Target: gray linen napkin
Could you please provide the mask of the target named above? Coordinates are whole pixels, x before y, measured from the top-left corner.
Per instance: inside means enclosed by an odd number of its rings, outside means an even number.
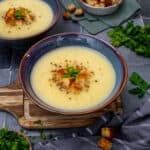
[[[136,0],[122,0],[124,1],[120,8],[117,11],[110,15],[102,16],[97,16],[91,15],[87,13],[82,17],[76,17],[73,15],[71,16],[72,20],[77,21],[78,21],[79,24],[85,28],[88,32],[92,34],[96,34],[101,31],[110,27],[118,25],[122,23],[128,19],[137,12],[140,8],[140,6]],[[65,7],[63,8],[67,8],[68,4],[73,3],[78,7],[80,7],[80,6],[77,1],[78,0],[60,0],[61,4]]]
[[[117,136],[113,139],[113,143],[112,150],[150,150],[150,99],[149,99],[138,109],[126,119],[125,119],[121,116],[116,115],[113,113],[108,113],[101,117],[92,125],[88,127],[84,128],[82,128],[80,135],[85,135],[84,137],[80,137],[79,138],[78,133],[71,134],[75,136],[68,138],[54,138],[57,140],[51,140],[44,143],[41,142],[37,144],[35,144],[34,149],[37,150],[89,150],[97,150],[99,149],[96,144],[96,143],[99,138],[98,136],[95,136],[97,131],[105,124],[107,126],[111,126],[117,129],[119,131],[118,132]]]
[[[115,138],[113,141],[113,146],[112,150],[150,150],[150,99],[148,99],[144,104],[126,120],[124,122],[122,126],[121,127],[121,134],[120,138]]]

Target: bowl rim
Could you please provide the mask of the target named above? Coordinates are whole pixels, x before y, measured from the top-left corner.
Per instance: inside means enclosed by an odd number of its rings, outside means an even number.
[[[126,85],[128,77],[128,70],[127,65],[123,57],[119,51],[107,42],[102,39],[99,39],[91,35],[83,33],[77,32],[68,32],[66,33],[59,33],[54,35],[48,36],[42,39],[31,46],[26,52],[22,58],[20,63],[19,70],[19,80],[21,84],[21,86],[26,95],[31,99],[31,101],[41,108],[49,111],[55,113],[66,115],[82,115],[94,112],[100,111],[100,110],[105,108],[113,102],[120,96]],[[111,49],[119,59],[121,63],[123,72],[123,77],[119,88],[112,98],[103,104],[102,106],[94,108],[89,108],[89,110],[73,111],[67,111],[57,110],[60,108],[53,107],[49,105],[49,106],[53,108],[50,108],[46,107],[42,104],[36,100],[31,96],[29,91],[27,89],[24,82],[22,82],[22,71],[26,60],[30,55],[30,51],[31,53],[33,48],[34,49],[37,45],[41,44],[47,40],[53,38],[61,36],[66,36],[69,35],[79,35],[87,37],[94,38],[94,39],[104,43],[107,46],[111,48]]]
[[[50,29],[53,28],[59,18],[61,14],[60,11],[61,13],[60,6],[58,0],[55,0],[57,8],[57,12],[56,16],[54,15],[52,22],[46,29],[33,35],[25,37],[15,38],[0,37],[0,40],[7,41],[15,41],[18,40],[16,41],[27,40],[33,38],[34,38],[41,35],[45,33]],[[43,1],[46,3],[48,2]]]
[[[122,4],[123,0],[119,0],[119,3],[115,4],[105,7],[99,7],[97,6],[95,7],[88,4],[82,0],[78,0],[81,4],[91,9],[99,9],[104,10],[113,8],[118,6]]]

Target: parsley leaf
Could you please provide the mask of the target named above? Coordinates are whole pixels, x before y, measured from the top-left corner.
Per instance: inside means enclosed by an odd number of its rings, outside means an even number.
[[[37,120],[33,122],[35,124],[42,125],[42,121],[41,120]]]
[[[145,91],[144,90],[139,88],[140,87],[135,87],[137,88],[130,89],[129,91],[131,94],[138,95],[138,97],[143,97],[145,93]]]
[[[25,17],[21,11],[20,10],[16,10],[14,15],[15,19],[20,20],[20,19],[24,19]]]
[[[40,138],[44,140],[48,138],[47,137],[42,129],[40,132]]]
[[[67,67],[66,71],[67,69],[67,73],[62,76],[65,78],[75,78],[79,75],[80,71],[77,69],[73,67]]]
[[[143,97],[147,91],[150,87],[150,83],[146,82],[138,73],[134,72],[133,72],[129,79],[132,84],[136,86],[135,88],[129,90],[130,93],[136,95],[138,95],[138,97]]]
[[[115,27],[107,33],[110,38],[111,38],[111,42],[113,46],[118,47],[123,46],[123,45],[129,48],[135,52],[136,54],[141,55],[146,57],[150,57],[150,24],[146,25],[143,27],[136,25],[131,21],[127,23],[126,26],[119,26]]]

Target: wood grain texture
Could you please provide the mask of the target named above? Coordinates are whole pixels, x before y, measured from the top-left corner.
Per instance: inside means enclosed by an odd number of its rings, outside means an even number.
[[[0,108],[1,110],[5,110],[11,113],[15,116],[22,127],[30,129],[41,129],[58,128],[62,128],[79,127],[88,125],[92,123],[95,119],[99,117],[106,112],[111,110],[118,113],[122,113],[123,111],[122,104],[120,98],[120,97],[110,105],[101,111],[83,115],[64,115],[51,112],[43,109],[34,104],[26,95],[25,96],[18,81],[17,81],[12,84],[6,87],[2,88],[0,88]],[[37,124],[34,122],[38,120],[42,120],[42,124]]]

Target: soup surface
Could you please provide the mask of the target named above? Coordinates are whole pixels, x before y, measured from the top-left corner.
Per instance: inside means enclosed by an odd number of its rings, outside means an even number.
[[[30,77],[32,87],[37,96],[41,98],[45,103],[57,108],[67,110],[81,110],[96,106],[99,103],[105,99],[112,91],[115,85],[116,75],[112,65],[106,57],[100,53],[92,49],[86,47],[72,46],[67,46],[69,47],[64,47],[56,49],[53,51],[49,52],[43,56],[37,61],[33,67],[31,74],[31,79]]]
[[[47,3],[41,0],[4,0],[0,2],[0,37],[13,39],[14,38],[21,38],[31,36],[39,33],[43,31],[48,28],[52,21],[54,15],[53,14],[53,10],[49,7]]]

